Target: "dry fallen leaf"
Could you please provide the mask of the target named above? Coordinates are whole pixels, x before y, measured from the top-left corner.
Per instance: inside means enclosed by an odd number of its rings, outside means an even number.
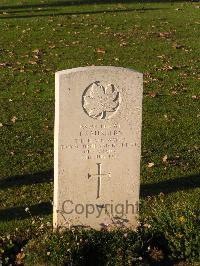
[[[160,32],[159,31],[158,36],[164,38],[169,38],[171,34],[171,32]]]
[[[72,44],[74,45],[75,44],[79,44],[79,41],[73,41]]]
[[[0,67],[5,67],[9,65],[8,63],[0,63]]]
[[[122,42],[121,44],[120,42],[120,47],[124,47],[128,45],[127,44],[126,42]]]
[[[157,96],[157,93],[155,92],[149,92],[148,95],[149,96],[153,98]]]
[[[3,127],[3,125],[4,124],[0,123],[0,127]]]
[[[162,159],[162,160],[164,163],[167,162],[168,156],[166,154]]]
[[[151,163],[148,163],[148,168],[152,168],[155,164],[153,162],[149,162]]]
[[[165,57],[165,55],[158,55],[157,58],[162,59],[166,58]]]
[[[34,65],[38,63],[34,61],[33,61],[29,61],[28,63],[32,65]]]
[[[15,117],[14,115],[11,119],[11,122],[15,123],[17,119],[16,115]]]
[[[169,71],[174,69],[174,67],[169,65],[165,65],[161,70],[164,70]]]
[[[106,50],[105,52],[105,49],[101,48],[97,48],[96,51],[98,53],[105,54]]]
[[[18,265],[22,265],[23,264],[23,260],[25,257],[25,253],[22,251],[16,255],[16,264]]]
[[[33,53],[37,54],[41,54],[43,52],[39,49],[36,49],[32,51]]]
[[[193,94],[192,99],[200,99],[200,95],[194,95]]]
[[[174,43],[173,42],[172,47],[176,49],[180,49],[184,48],[184,46],[176,43]]]
[[[50,50],[51,49],[53,49],[57,46],[53,45],[49,45]]]

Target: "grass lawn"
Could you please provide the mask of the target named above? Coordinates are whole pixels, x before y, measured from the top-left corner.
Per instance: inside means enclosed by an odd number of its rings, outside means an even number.
[[[97,0],[95,5],[91,0],[76,1],[30,0],[1,0],[0,9],[0,22],[1,26],[0,43],[0,200],[0,234],[10,234],[17,230],[28,231],[33,220],[25,208],[29,208],[32,216],[41,217],[46,222],[52,222],[53,178],[53,137],[54,115],[54,73],[60,70],[82,66],[99,65],[108,65],[132,68],[144,73],[143,125],[142,140],[141,183],[141,205],[140,210],[142,218],[148,216],[151,211],[152,201],[156,201],[160,193],[164,194],[162,200],[166,208],[177,206],[177,208],[200,208],[200,94],[199,87],[200,75],[198,71],[200,54],[199,3],[191,2],[171,2],[147,3],[128,0],[120,1],[115,0],[111,1]]]

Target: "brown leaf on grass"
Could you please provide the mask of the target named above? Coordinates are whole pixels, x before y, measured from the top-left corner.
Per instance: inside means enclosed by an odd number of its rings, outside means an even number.
[[[32,52],[37,54],[42,52],[38,49],[33,50]]]
[[[75,45],[81,43],[78,41],[73,41],[72,44]]]
[[[148,163],[147,167],[150,168],[152,168],[155,164],[153,162],[149,162],[151,163]]]
[[[180,49],[184,48],[184,45],[179,44],[177,43],[173,43],[172,46],[174,49]]]
[[[200,96],[196,95],[194,95],[193,94],[192,99],[200,99]]]
[[[52,44],[53,45],[49,45],[50,50],[51,49],[54,49],[56,46]]]
[[[174,67],[169,65],[165,65],[161,70],[170,71],[174,69]]]
[[[164,55],[158,55],[157,58],[161,59],[165,59],[166,56]]]
[[[166,154],[162,159],[162,160],[165,164],[167,162],[168,156]]]
[[[156,70],[161,71],[168,71],[177,70],[189,67],[186,65],[179,65],[173,66],[169,65],[165,65],[161,68],[156,68]]]
[[[171,32],[159,32],[158,35],[158,37],[165,38],[169,38],[171,36]]]
[[[7,63],[0,63],[0,67],[5,67],[10,65]]]
[[[4,124],[0,123],[0,128],[4,126],[2,125]]]
[[[127,45],[127,43],[126,42],[122,42],[121,44],[120,42],[120,47],[126,47]]]
[[[152,261],[161,262],[164,258],[164,254],[163,250],[159,249],[161,248],[153,247],[154,248],[150,249],[149,256],[154,260]]]
[[[36,65],[38,63],[35,61],[29,61],[28,63],[32,65]]]
[[[14,123],[16,122],[17,118],[16,116],[13,116],[10,121]]]
[[[40,60],[41,57],[43,53],[42,54],[42,50],[38,49],[36,49],[32,51],[33,55],[33,56],[36,60],[36,61]],[[31,61],[29,62],[33,62],[35,61]]]
[[[25,253],[22,251],[20,252],[16,255],[16,265],[23,265],[23,261],[25,257]]]
[[[33,55],[33,56],[37,61],[39,58],[39,56],[37,55]]]
[[[151,77],[151,73],[149,72],[144,72],[143,75],[145,78],[150,78]]]
[[[101,54],[105,54],[105,52],[106,52],[104,48],[98,48],[97,47],[96,52]]]
[[[150,97],[154,98],[159,95],[155,92],[149,92],[147,95]]]

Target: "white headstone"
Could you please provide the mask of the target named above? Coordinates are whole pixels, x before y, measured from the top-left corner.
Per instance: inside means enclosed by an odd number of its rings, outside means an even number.
[[[138,210],[140,175],[141,126],[142,122],[142,87],[143,81],[142,74],[133,70],[118,67],[94,66],[64,70],[56,73],[56,100],[55,115],[54,186],[54,228],[73,226],[91,227],[99,230],[103,226],[120,224],[130,227],[135,227],[137,222]]]

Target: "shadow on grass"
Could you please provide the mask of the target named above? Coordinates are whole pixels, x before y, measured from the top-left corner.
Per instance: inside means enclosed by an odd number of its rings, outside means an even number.
[[[79,15],[94,14],[111,13],[130,12],[140,11],[143,12],[148,11],[161,10],[161,8],[133,8],[134,9],[119,9],[107,10],[89,11],[85,11],[65,12],[61,12],[55,13],[51,11],[49,13],[41,14],[30,14],[30,10],[25,12],[29,12],[29,15],[18,15],[18,13],[15,17],[15,15],[10,16],[8,15],[0,16],[0,19],[18,19],[40,17],[54,16],[52,17],[61,16]],[[162,8],[166,10],[168,8]],[[14,13],[13,11],[10,13]],[[9,15],[9,12],[8,13]]]
[[[167,180],[152,184],[141,184],[141,192],[140,194],[142,198],[149,196],[155,196],[161,193],[167,194],[179,191],[184,190],[192,189],[200,187],[200,174],[196,174],[198,175],[194,175]],[[9,188],[15,186],[29,185],[37,183],[41,183],[50,182],[53,180],[53,170],[49,170],[49,171],[32,174],[21,176],[16,176],[1,180],[0,181],[0,188],[2,189]],[[26,213],[25,207],[14,207],[6,209],[0,210],[0,221],[5,221],[17,219],[21,219],[30,218],[30,214]],[[44,202],[28,207],[30,208],[30,212],[32,216],[36,216],[52,214],[52,204],[49,202]]]
[[[25,211],[25,208],[27,207],[14,207],[0,210],[0,221],[8,221],[18,219],[20,220],[36,216],[47,215],[52,214],[53,210],[52,204],[49,202],[41,202],[43,203],[36,204],[29,207],[29,212],[30,210],[31,215]]]
[[[53,7],[57,7],[76,6],[87,5],[106,4],[117,4],[136,3],[140,3],[142,4],[154,2],[154,3],[165,2],[169,3],[178,2],[183,2],[180,0],[175,1],[163,0],[140,0],[142,1],[136,0],[94,0],[96,1],[88,0],[72,0],[74,1],[69,0],[67,1],[55,1],[50,3],[30,4],[10,5],[0,6],[0,10],[13,9],[30,8],[45,8],[49,7],[49,8]]]
[[[197,175],[193,175],[182,177],[178,177],[174,179],[172,179],[166,180],[151,184],[141,184],[141,191],[140,193],[141,197],[154,196],[158,195],[160,193],[168,194],[179,191],[184,190],[192,189],[200,187],[200,174],[195,174]],[[4,189],[19,186],[41,183],[53,182],[53,169],[50,169],[52,170],[30,174],[26,174],[22,176],[15,176],[2,179],[0,179],[0,189]]]
[[[53,170],[48,170],[50,171],[46,171],[32,174],[26,174],[22,176],[15,176],[2,179],[0,179],[0,189],[4,189],[17,186],[28,185],[39,183],[42,183],[49,182],[53,181]]]
[[[179,191],[193,189],[200,187],[200,174],[195,174],[197,175],[194,175],[167,180],[162,181],[157,183],[149,184],[143,184],[141,185],[141,189],[140,196],[144,198],[148,196],[154,196],[159,195],[162,191],[162,193],[167,194],[173,193]]]
[[[21,9],[23,8],[16,10],[6,10],[7,15],[8,14],[21,13],[26,13],[30,12],[28,13],[32,12],[39,13],[49,11],[55,11],[60,9],[52,9],[54,10],[50,9],[46,8],[47,9],[42,8],[44,9]],[[1,6],[0,9],[1,11]]]

